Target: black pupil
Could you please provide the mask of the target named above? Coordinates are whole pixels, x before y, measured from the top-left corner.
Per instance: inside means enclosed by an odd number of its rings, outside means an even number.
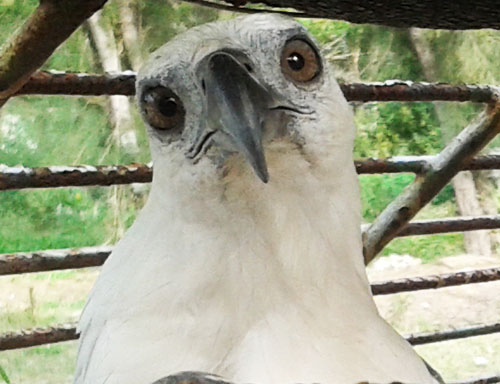
[[[159,100],[158,105],[158,109],[164,116],[168,117],[172,117],[176,115],[177,111],[177,103],[174,98],[163,98]]]
[[[298,53],[295,52],[291,54],[290,55],[287,59],[288,64],[291,69],[295,71],[299,71],[303,69],[305,65],[305,61],[303,56]]]

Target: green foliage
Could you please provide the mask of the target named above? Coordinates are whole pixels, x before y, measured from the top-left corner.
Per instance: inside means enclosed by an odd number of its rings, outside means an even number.
[[[434,114],[434,107],[429,103],[381,103],[377,104],[370,104],[358,109],[355,116],[358,129],[355,144],[355,155],[359,157],[387,157],[397,155],[413,155],[436,154],[442,147],[441,133],[437,126]]]
[[[5,383],[9,384],[11,383],[10,380],[5,371],[2,367],[1,365],[0,368],[0,377]]]
[[[419,258],[424,262],[430,262],[447,256],[460,254],[464,252],[463,245],[463,233],[451,233],[453,234],[425,236],[417,236],[402,238],[397,238],[390,242],[384,249],[381,254],[381,256],[386,256],[392,254],[408,254]]]
[[[69,189],[39,190],[12,192],[4,192],[0,194],[0,204],[2,211],[0,218],[0,253],[28,250],[62,248],[97,245],[106,242],[111,235],[105,228],[103,224],[110,212],[107,200],[107,190],[100,188],[93,188],[79,189]]]
[[[402,192],[405,187],[413,181],[414,176],[410,174],[403,174],[391,175],[385,174],[383,175],[364,175],[360,177],[361,192],[362,200],[362,215],[364,219],[369,222],[373,221],[384,208]]]

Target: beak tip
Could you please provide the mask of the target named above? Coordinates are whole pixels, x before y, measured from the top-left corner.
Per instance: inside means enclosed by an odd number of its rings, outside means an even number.
[[[265,184],[267,184],[269,180],[269,175],[267,169],[263,170],[265,171],[257,172],[257,175],[261,181]]]

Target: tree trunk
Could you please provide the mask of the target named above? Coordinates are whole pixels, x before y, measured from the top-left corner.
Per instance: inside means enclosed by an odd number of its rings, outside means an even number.
[[[136,133],[134,129],[129,99],[125,96],[116,95],[109,97],[111,121],[113,128],[113,135],[116,143],[125,149],[129,153],[134,154],[139,151]],[[114,34],[110,26],[105,26],[100,12],[96,12],[92,17],[88,19],[88,26],[103,68],[105,72],[117,72],[121,71],[121,66],[116,42]]]
[[[478,216],[484,214],[478,199],[476,187],[472,173],[468,170],[457,174],[452,180],[452,185],[454,189],[459,213],[463,216]],[[411,28],[410,35],[413,46],[422,67],[425,76],[428,81],[437,81],[438,79],[434,55],[426,40],[422,30]],[[465,248],[467,253],[487,256],[491,256],[491,241],[487,231],[473,231],[464,233]],[[436,102],[434,104],[439,123],[443,131],[450,130],[447,126],[447,121],[442,103]],[[448,140],[453,134],[447,134]]]
[[[134,71],[138,71],[142,64],[143,60],[140,43],[138,28],[136,24],[135,5],[135,0],[119,0],[119,10],[120,24],[124,43],[130,63]]]

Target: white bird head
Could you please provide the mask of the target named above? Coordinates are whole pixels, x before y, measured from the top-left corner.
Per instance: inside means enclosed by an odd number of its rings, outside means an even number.
[[[352,160],[352,146],[354,131],[351,112],[335,80],[329,74],[327,66],[313,38],[300,23],[280,15],[261,14],[208,24],[194,28],[178,36],[156,51],[139,73],[137,85],[139,107],[148,127],[150,142],[156,173],[167,167],[176,172],[182,169],[196,180],[208,177],[218,182],[234,171],[239,173],[251,168],[264,184],[280,169],[273,164],[273,153],[296,151],[313,167],[327,162],[340,168]]]

